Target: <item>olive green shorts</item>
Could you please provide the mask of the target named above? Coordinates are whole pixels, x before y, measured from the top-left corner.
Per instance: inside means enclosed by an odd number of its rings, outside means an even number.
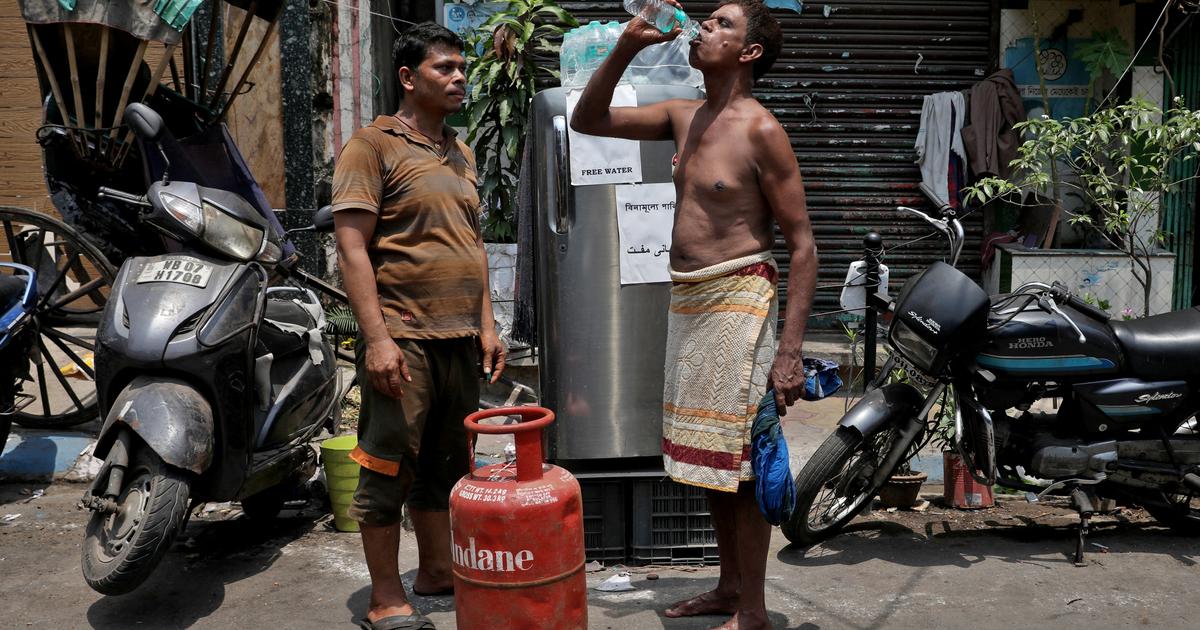
[[[362,466],[358,485],[348,515],[362,524],[382,526],[400,522],[402,505],[406,503],[413,509],[439,511],[447,510],[451,488],[468,471],[470,454],[463,422],[466,416],[478,410],[480,387],[478,339],[474,337],[440,340],[395,340],[406,360],[412,381],[404,384],[404,396],[398,400],[374,389],[365,374],[365,341],[357,344],[357,359],[362,402],[358,430],[358,445],[350,456]]]

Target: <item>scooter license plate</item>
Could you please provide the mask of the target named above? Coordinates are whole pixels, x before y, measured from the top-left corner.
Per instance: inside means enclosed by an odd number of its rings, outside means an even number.
[[[213,271],[212,265],[190,257],[170,257],[164,259],[151,262],[144,265],[137,279],[137,284],[153,282],[168,282],[188,285],[199,288],[206,288]]]

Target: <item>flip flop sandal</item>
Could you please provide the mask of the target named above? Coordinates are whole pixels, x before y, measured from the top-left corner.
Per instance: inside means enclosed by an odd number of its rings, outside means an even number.
[[[432,597],[453,596],[455,591],[453,587],[452,587],[430,592],[425,592],[419,591],[414,588],[411,591],[416,595],[424,597]]]
[[[373,622],[364,617],[358,624],[364,630],[436,630],[435,625],[426,617],[418,612],[410,615],[398,615],[386,617]]]

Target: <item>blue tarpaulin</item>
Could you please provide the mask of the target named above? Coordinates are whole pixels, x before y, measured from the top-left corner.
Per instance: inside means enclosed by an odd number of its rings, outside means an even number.
[[[154,8],[155,13],[174,28],[181,31],[203,0],[158,0]]]

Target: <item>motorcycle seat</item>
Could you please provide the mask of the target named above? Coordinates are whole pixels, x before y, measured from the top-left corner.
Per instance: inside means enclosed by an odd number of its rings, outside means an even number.
[[[307,330],[312,329],[316,324],[307,310],[301,305],[290,300],[278,299],[267,299],[265,303],[264,324],[259,330],[259,339],[277,359],[308,349],[308,342],[306,338],[276,325],[275,322],[299,326]]]
[[[1111,321],[1110,325],[1124,352],[1127,369],[1135,375],[1146,378],[1168,378],[1177,379],[1200,375],[1200,361],[1196,361],[1200,353],[1200,307],[1196,307],[1128,321]]]

